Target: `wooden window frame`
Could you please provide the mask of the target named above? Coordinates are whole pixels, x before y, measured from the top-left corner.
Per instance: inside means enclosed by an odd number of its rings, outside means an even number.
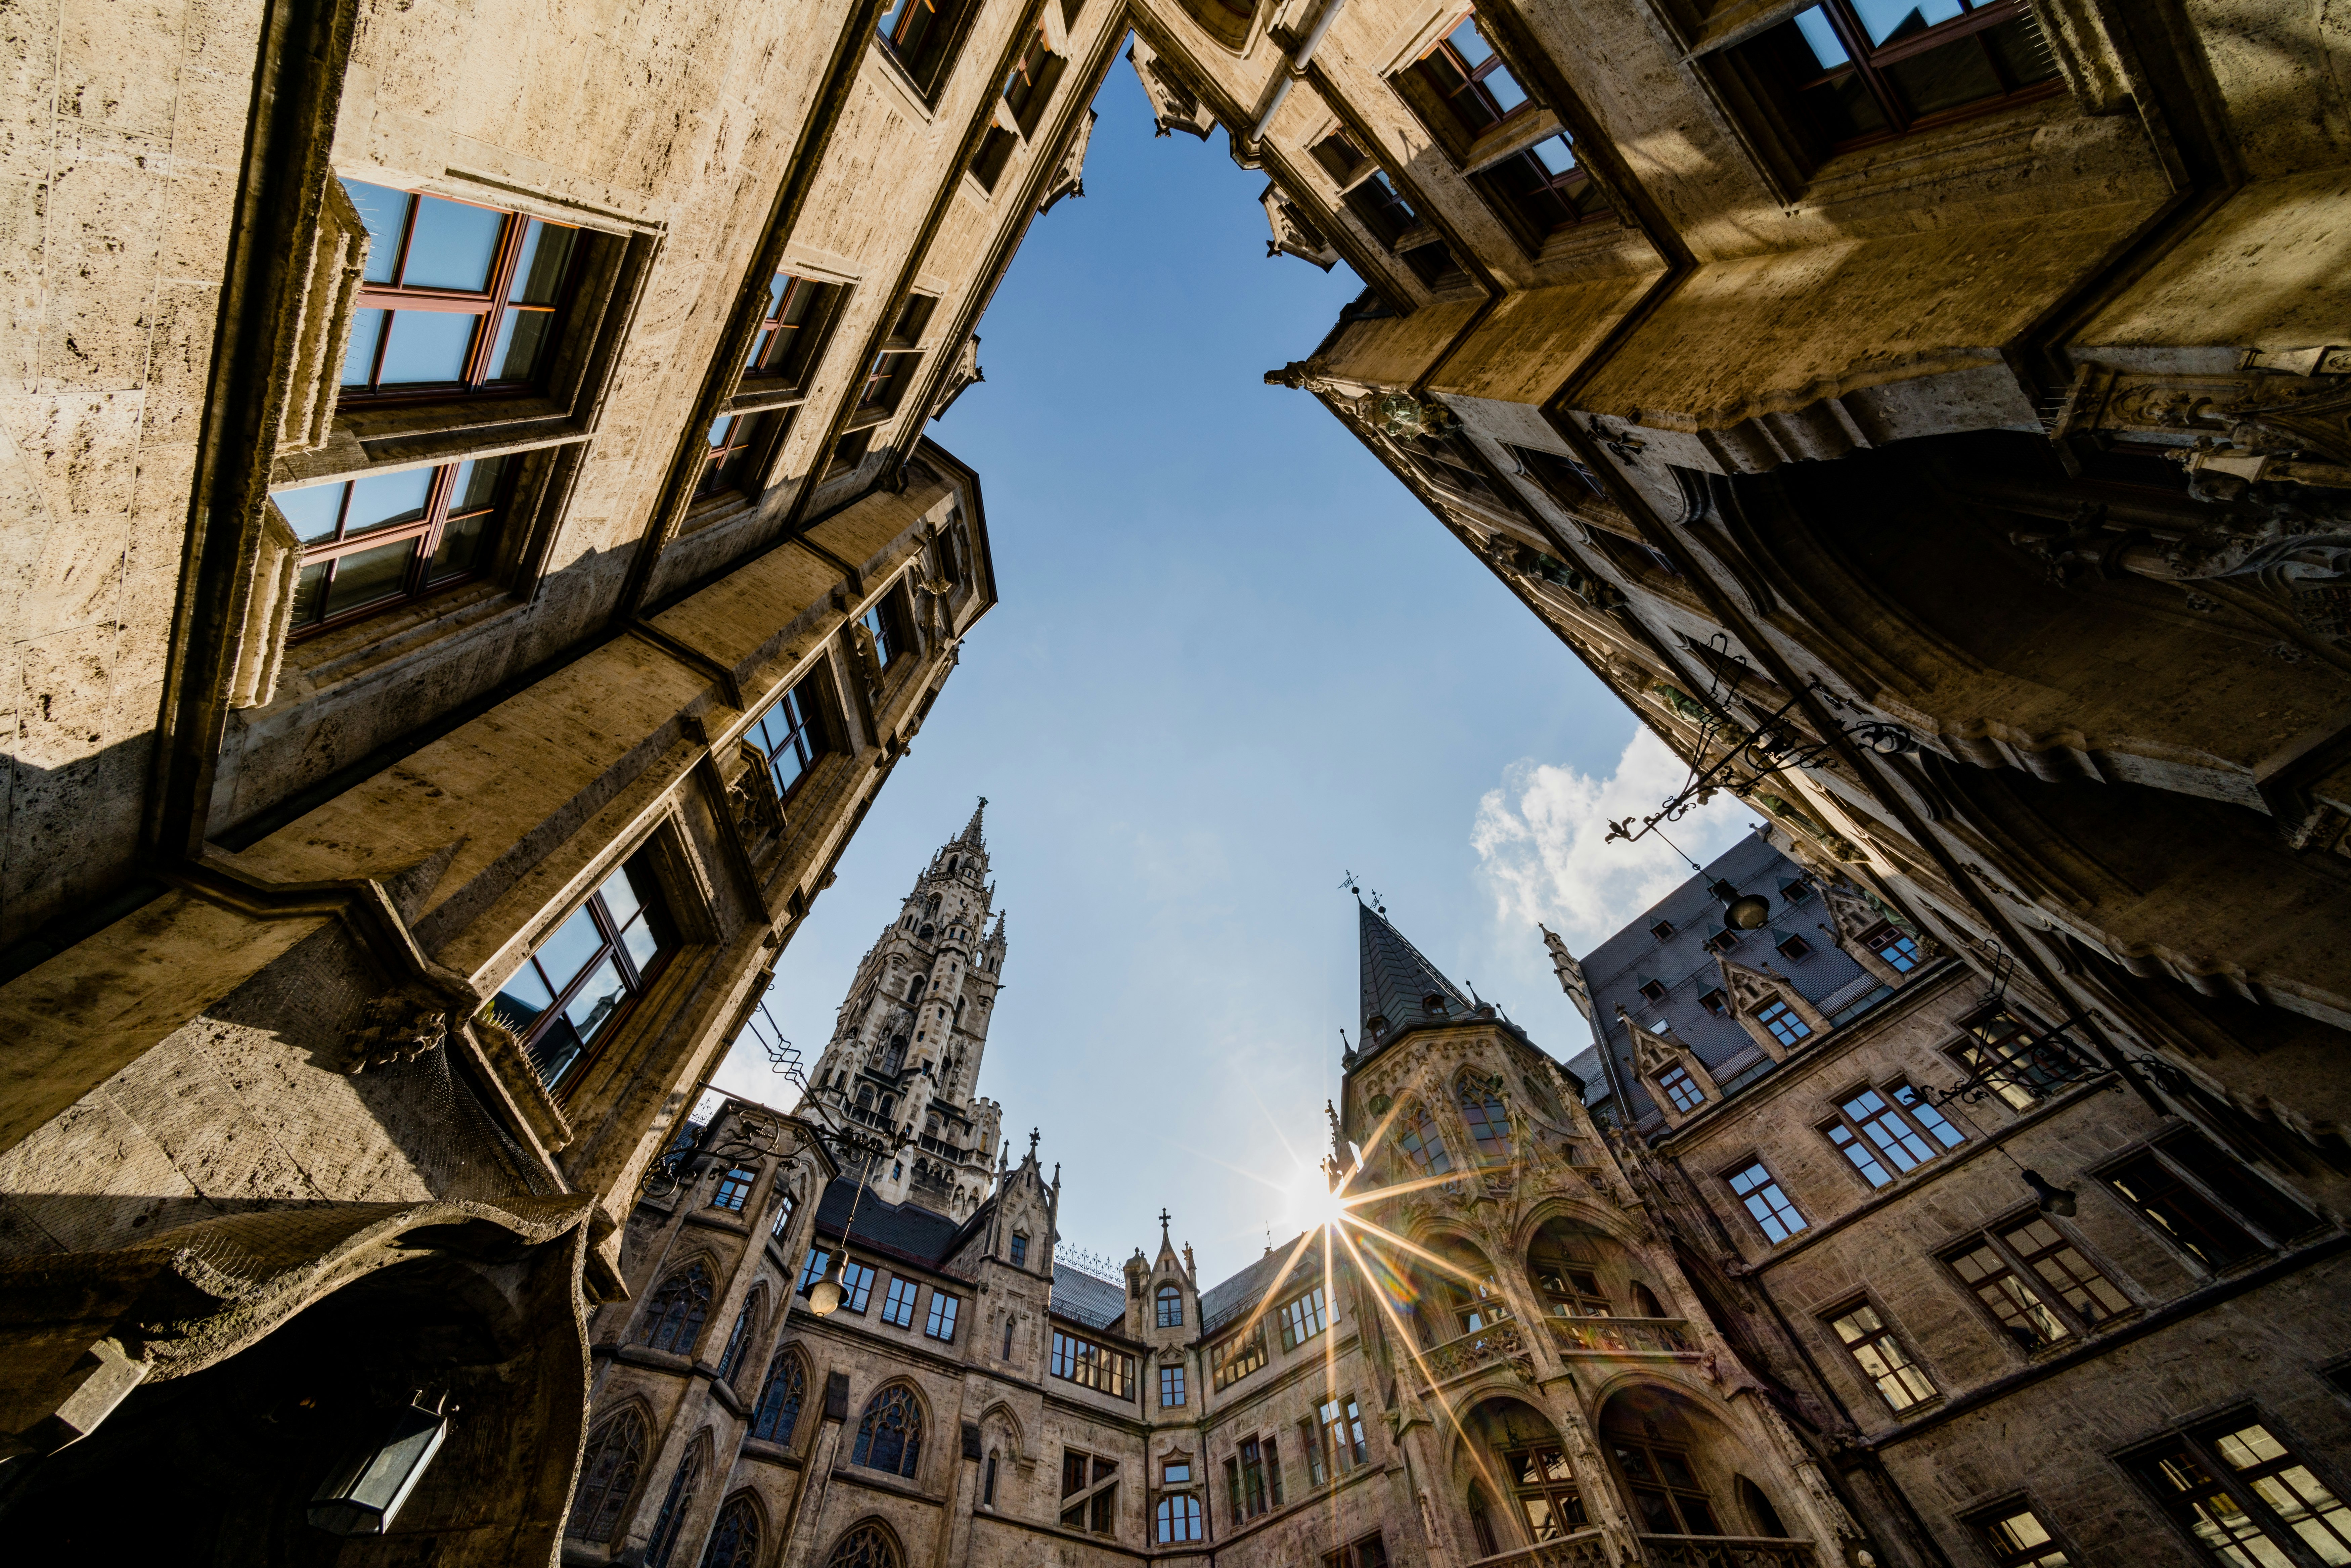
[[[1777,1246],[1811,1228],[1811,1222],[1761,1158],[1750,1156],[1725,1169],[1719,1177],[1769,1245]],[[1771,1236],[1771,1227],[1776,1224],[1787,1232],[1777,1238]],[[1767,1213],[1758,1211],[1757,1197]],[[1743,1189],[1740,1182],[1753,1177]],[[1793,1225],[1786,1222],[1792,1216]]]
[[[1968,1138],[1907,1081],[1896,1080],[1882,1085],[1860,1084],[1835,1098],[1834,1114],[1819,1124],[1822,1132],[1873,1191],[1882,1190],[1969,1142]]]
[[[898,65],[926,103],[935,103],[956,62],[978,9],[977,0],[892,0],[877,21],[875,38],[885,56]]]
[[[1816,1032],[1783,998],[1776,997],[1751,1015],[1786,1050],[1796,1050]]]
[[[1508,1478],[1508,1492],[1530,1540],[1539,1545],[1587,1528],[1591,1522],[1579,1479],[1560,1444],[1540,1443],[1501,1450],[1499,1455]]]
[[[428,470],[424,507],[413,517],[351,533],[350,512],[360,485],[387,476],[374,471],[272,490],[272,503],[297,492],[340,486],[332,531],[303,541],[295,593],[295,617],[286,639],[291,644],[406,607],[494,575],[517,495],[525,455],[517,453],[438,464]],[[411,545],[409,559],[397,590],[329,613],[324,612],[343,561],[404,543]],[[485,518],[465,566],[434,576],[433,563],[452,535],[452,525]],[[458,512],[458,485],[477,464],[497,465],[487,501]],[[306,597],[315,592],[321,612],[318,619],[302,622]],[[280,504],[279,510],[299,538],[302,529]]]
[[[758,1171],[740,1166],[731,1166],[722,1177],[714,1191],[709,1207],[723,1208],[738,1214],[742,1212],[747,1201],[758,1180]]]
[[[838,700],[829,671],[820,664],[784,692],[754,720],[744,738],[760,756],[779,806],[789,807],[816,772],[824,758],[841,752]],[[792,770],[789,779],[784,774],[788,765]]]
[[[1285,1352],[1293,1351],[1327,1331],[1327,1310],[1322,1287],[1317,1283],[1277,1307],[1282,1346]]]
[[[657,847],[650,841],[616,862],[584,899],[549,925],[494,998],[493,1008],[517,977],[528,974],[552,997],[546,1006],[514,1033],[549,1093],[559,1101],[574,1090],[623,1033],[640,1000],[668,969],[686,945],[678,910],[672,908],[671,889],[656,863]],[[622,999],[580,1043],[580,1049],[549,1072],[538,1049],[559,1021],[569,1022],[565,1010],[609,960],[622,983]],[[585,911],[599,942],[559,987],[540,962],[540,954]],[[615,880],[623,880],[639,905],[627,918],[618,918],[605,893]],[[641,963],[628,948],[625,937],[642,917],[655,943],[652,955]]]
[[[2028,1276],[2005,1249],[1985,1234],[1976,1234],[1937,1255],[1999,1333],[2029,1355],[2077,1340],[2079,1327],[2045,1298],[2036,1276]]]
[[[1888,1408],[1898,1416],[1940,1399],[1943,1392],[1928,1369],[1913,1353],[1874,1299],[1865,1295],[1852,1299],[1818,1314],[1831,1342],[1838,1345],[1861,1378],[1872,1387]],[[1898,1403],[1886,1386],[1889,1379],[1910,1396]],[[1863,1354],[1865,1349],[1874,1352],[1885,1370],[1874,1372]],[[1903,1373],[1914,1373],[1927,1391],[1918,1393]],[[1855,1333],[1849,1336],[1842,1325],[1848,1320],[1855,1322]],[[1866,1313],[1869,1322],[1859,1321]]]
[[[1061,1526],[1088,1533],[1116,1536],[1116,1500],[1122,1461],[1065,1446],[1063,1450],[1062,1480],[1058,1516]]]
[[[902,1276],[893,1275],[879,1316],[880,1321],[895,1327],[911,1329],[915,1322],[922,1290],[918,1282]]]
[[[2241,1549],[2244,1543],[2262,1538],[2294,1568],[2324,1568],[2326,1561],[2275,1504],[2279,1493],[2292,1493],[2307,1505],[2306,1487],[2326,1494],[2334,1508],[2304,1512],[2306,1524],[2332,1537],[2339,1552],[2351,1535],[2346,1489],[2335,1469],[2257,1406],[2245,1405],[2218,1417],[2183,1427],[2121,1456],[2124,1467],[2191,1546],[2192,1556],[2220,1568],[2258,1556]],[[2243,1437],[2255,1429],[2281,1452],[2274,1458],[2262,1458]],[[2229,1505],[2220,1511],[2195,1507],[2199,1493]],[[2215,1550],[2208,1532],[2227,1532],[2230,1550]],[[2241,1464],[2232,1455],[2232,1448],[2253,1462]],[[2228,1527],[2231,1511],[2240,1528]],[[2299,1471],[2299,1484],[2288,1472]]]
[[[1656,1085],[1671,1102],[1678,1113],[1686,1115],[1692,1113],[1707,1103],[1708,1096],[1684,1066],[1677,1064],[1657,1075]]]
[[[1135,1358],[1127,1353],[1080,1337],[1058,1327],[1053,1330],[1048,1370],[1056,1377],[1122,1400],[1130,1397],[1135,1372]]]
[[[1155,1543],[1163,1545],[1196,1542],[1202,1540],[1202,1511],[1199,1496],[1192,1491],[1164,1493],[1158,1500],[1155,1513]]]
[[[2181,1128],[2161,1135],[2105,1165],[2095,1174],[2143,1221],[2199,1266],[2215,1274],[2273,1255],[2323,1222],[2307,1207],[2238,1162],[2194,1128]],[[2158,1217],[2154,1207],[2168,1199],[2179,1221],[2190,1228],[2207,1228],[2213,1218],[2242,1238],[2247,1247],[2226,1259],[2210,1258],[2170,1222]],[[2126,1183],[2132,1172],[2141,1177],[2141,1190],[2134,1192]],[[2209,1218],[2194,1213],[2199,1206],[2213,1211]]]
[[[1473,7],[1459,16],[1407,68],[1436,102],[1441,105],[1460,135],[1471,143],[1524,114],[1540,112],[1541,107],[1531,89],[1513,72],[1500,49],[1480,24]],[[1453,41],[1466,24],[1488,50],[1485,60],[1472,64]],[[1520,103],[1505,110],[1488,80],[1498,74],[1519,90]],[[1477,115],[1465,111],[1464,103],[1473,106]]]
[[[1210,1362],[1213,1389],[1219,1392],[1263,1368],[1268,1361],[1261,1319],[1244,1333],[1228,1336],[1210,1346]]]
[[[1721,1510],[1699,1480],[1685,1447],[1606,1430],[1602,1434],[1631,1500],[1635,1529],[1659,1535],[1717,1535],[1721,1533]],[[1647,1500],[1654,1496],[1667,1511],[1667,1522],[1681,1524],[1680,1531],[1663,1530]],[[1637,1480],[1625,1461],[1628,1454],[1637,1454],[1650,1474]],[[1670,1470],[1677,1469],[1687,1480],[1675,1479]],[[1692,1515],[1693,1507],[1704,1509],[1703,1516]],[[1695,1523],[1706,1528],[1690,1528]]]
[[[804,390],[821,358],[848,292],[847,287],[779,269],[771,279],[768,290],[768,307],[757,329],[744,366],[738,394]],[[789,319],[795,311],[799,311],[799,320]]]
[[[1995,1568],[2068,1568],[2080,1560],[2051,1527],[2030,1500],[2021,1495],[1969,1512],[1961,1521]],[[2011,1529],[2019,1520],[2029,1521],[2029,1529],[2040,1534],[2037,1543],[2026,1538],[2022,1531]]]
[[[1159,1368],[1159,1408],[1184,1408],[1188,1403],[1186,1369],[1182,1364],[1162,1364]]]
[[[925,1315],[924,1332],[925,1336],[943,1343],[954,1343],[956,1335],[961,1301],[958,1295],[933,1288]]]
[[[1181,1288],[1172,1283],[1163,1283],[1155,1293],[1155,1327],[1165,1328],[1183,1326],[1185,1316]]]

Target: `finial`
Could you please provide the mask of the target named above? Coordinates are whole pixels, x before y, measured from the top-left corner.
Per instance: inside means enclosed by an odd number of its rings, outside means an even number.
[[[1272,1249],[1270,1221],[1265,1221],[1265,1228],[1266,1241],[1265,1251],[1269,1255]]]
[[[1332,1101],[1326,1099],[1326,1116],[1329,1122],[1334,1145],[1340,1142],[1342,1135],[1340,1119]]]
[[[1030,1137],[1030,1144],[1029,1157],[1033,1160],[1036,1155],[1040,1135],[1039,1130],[1032,1127]]]
[[[1164,1207],[1158,1217],[1163,1229],[1163,1249],[1169,1244],[1169,1227],[1171,1217],[1169,1211]]]

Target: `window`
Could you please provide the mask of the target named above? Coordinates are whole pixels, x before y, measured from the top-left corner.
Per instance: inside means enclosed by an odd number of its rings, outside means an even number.
[[[1531,479],[1551,499],[1568,510],[1589,507],[1595,501],[1605,499],[1605,491],[1597,477],[1572,456],[1505,444],[1504,448],[1518,464],[1519,472]]]
[[[999,1455],[991,1450],[987,1460],[981,1500],[983,1505],[992,1507],[995,1502]]]
[[[880,416],[895,412],[923,358],[918,343],[936,300],[931,297],[911,294],[902,308],[884,343],[868,371],[857,405],[858,413]]]
[[[2070,1568],[2070,1560],[2030,1507],[2012,1502],[1969,1521],[1997,1568]]]
[[[1660,919],[1653,924],[1649,928],[1649,932],[1653,938],[1661,942],[1668,938],[1673,935],[1675,928],[1669,920]]]
[[[1705,1095],[1687,1071],[1677,1065],[1658,1077],[1657,1082],[1677,1112],[1687,1114],[1704,1103]]]
[[[705,463],[693,492],[696,499],[732,494],[756,494],[758,477],[758,455],[771,426],[780,415],[771,413],[722,413],[714,420],[708,431]]]
[[[1889,927],[1871,939],[1869,946],[1876,956],[1899,974],[1907,974],[1916,967],[1919,961],[1919,952],[1916,942],[1910,936]]]
[[[1235,1520],[1253,1519],[1268,1511],[1280,1501],[1277,1492],[1269,1490],[1269,1450],[1271,1445],[1253,1437],[1242,1439],[1238,1448],[1238,1479],[1234,1500]],[[1234,1461],[1228,1460],[1228,1479],[1234,1476]],[[1270,1470],[1278,1489],[1278,1467]]]
[[[1735,61],[1787,122],[1807,161],[1817,162],[1834,152],[2054,89],[2057,68],[2022,0],[1823,0],[1737,49]]]
[[[1202,1539],[1200,1501],[1196,1495],[1186,1493],[1163,1497],[1156,1507],[1156,1542],[1161,1544],[1197,1542]]]
[[[1662,1003],[1667,993],[1667,987],[1660,979],[1643,976],[1637,987],[1638,993],[1651,1003]]]
[[[1538,1543],[1585,1528],[1589,1521],[1573,1470],[1558,1446],[1542,1445],[1507,1451],[1501,1457],[1510,1485],[1531,1539]]]
[[[877,25],[877,34],[925,96],[936,94],[951,68],[953,52],[959,47],[962,25],[970,7],[960,0],[888,0],[887,8]]]
[[[914,1319],[919,1289],[915,1282],[902,1277],[893,1277],[889,1286],[880,1317],[882,1322],[898,1327],[912,1327]]]
[[[925,1336],[945,1343],[953,1343],[960,1303],[957,1296],[934,1289],[925,1328]]]
[[[779,270],[770,281],[767,311],[746,360],[745,377],[770,379],[768,384],[798,386],[807,380],[821,345],[821,338],[842,290],[835,286],[818,284]]]
[[[1290,1351],[1322,1333],[1326,1328],[1323,1288],[1318,1286],[1285,1303],[1279,1309],[1283,1349]]]
[[[1924,1371],[1914,1364],[1872,1305],[1865,1301],[1827,1320],[1834,1333],[1893,1410],[1898,1413],[1937,1396],[1936,1387]]]
[[[1782,1000],[1775,999],[1753,1015],[1783,1047],[1792,1047],[1813,1033],[1811,1027]]]
[[[771,1224],[771,1236],[779,1238],[784,1235],[789,1225],[796,1209],[796,1201],[790,1193],[779,1190],[777,1195],[777,1206],[774,1218]]]
[[[1726,927],[1714,933],[1707,938],[1704,945],[1708,950],[1719,953],[1728,952],[1738,946],[1740,939],[1738,933]],[[1721,993],[1718,989],[1708,994],[1718,999],[1718,1005],[1711,1010],[1721,1011],[1719,1002]]]
[[[826,1568],[899,1568],[898,1555],[890,1539],[878,1524],[864,1524],[853,1530],[837,1543],[827,1559]]]
[[[2169,1137],[2104,1173],[2104,1177],[2141,1216],[2208,1268],[2217,1270],[2267,1250],[2269,1246],[2240,1221],[2250,1221],[2277,1240],[2302,1232],[2314,1223],[2310,1215],[2287,1201],[2197,1134],[2189,1132]]]
[[[1210,1355],[1213,1385],[1218,1392],[1263,1366],[1267,1358],[1261,1322],[1243,1334],[1229,1338],[1211,1347]]]
[[[1392,249],[1402,236],[1421,225],[1416,214],[1394,189],[1384,172],[1374,171],[1344,193],[1343,204],[1384,247]]]
[[[747,1497],[739,1496],[727,1502],[719,1512],[702,1561],[702,1568],[751,1568],[758,1556],[761,1532],[758,1512]]]
[[[694,1502],[705,1455],[704,1447],[697,1445],[677,1467],[657,1515],[643,1559],[649,1568],[665,1568]]]
[[[1950,1054],[1969,1074],[1990,1084],[2011,1109],[2023,1111],[2085,1071],[2085,1064],[2067,1049],[2061,1036],[2039,1038],[2023,1022],[2001,1009],[1972,1018],[1964,1027],[1972,1039],[1951,1049]]]
[[[711,1206],[740,1213],[757,1178],[757,1173],[742,1167],[735,1167],[728,1170],[719,1183],[712,1199]]]
[[[1472,176],[1472,180],[1512,224],[1522,239],[1538,247],[1550,234],[1611,213],[1606,201],[1576,154],[1571,137],[1558,132],[1498,162]]]
[[[518,459],[502,456],[277,490],[271,497],[303,546],[288,636],[300,637],[380,612],[483,575],[494,562],[496,530]]]
[[[484,390],[529,390],[553,356],[580,231],[507,211],[345,179],[343,183],[369,232],[371,246],[341,377],[344,401],[372,396],[449,397]]]
[[[1801,960],[1808,956],[1812,950],[1810,944],[1799,935],[1790,932],[1776,945],[1777,950],[1786,958],[1792,961]]]
[[[1320,1487],[1330,1479],[1330,1461],[1313,1419],[1301,1419],[1297,1425],[1307,1466],[1310,1487]]]
[[[2129,1310],[2130,1302],[2112,1281],[2089,1263],[2067,1238],[2046,1218],[2037,1218],[2004,1231],[2001,1238],[2027,1270],[2040,1279],[2075,1315],[2093,1326]]]
[[[1010,1251],[1010,1260],[1015,1267],[1024,1266],[1029,1239],[1024,1235],[1017,1234],[1011,1238]]]
[[[712,1297],[710,1275],[704,1264],[698,1261],[670,1276],[652,1298],[639,1335],[640,1343],[654,1350],[681,1354],[690,1354],[703,1325]]]
[[[868,1405],[858,1427],[852,1455],[853,1464],[911,1478],[916,1473],[923,1434],[923,1415],[912,1389],[895,1385],[878,1393]]]
[[[1944,1261],[1990,1311],[2011,1338],[2026,1352],[2038,1350],[2071,1336],[2067,1324],[1991,1244],[1980,1243],[1944,1256]]]
[[[1863,1089],[1842,1103],[1843,1119],[1824,1124],[1823,1131],[1873,1187],[1879,1187],[1965,1140],[1963,1134],[1907,1083],[1889,1090],[1898,1107],[1875,1090]]]
[[[2334,1564],[2351,1562],[2351,1511],[2298,1455],[2288,1449],[2261,1421],[2240,1416],[2157,1446],[2136,1459],[2131,1467],[2168,1513],[2213,1560],[2231,1568],[2284,1568],[2289,1563]]]
[[[862,1314],[865,1311],[875,1277],[874,1269],[844,1258],[840,1279],[842,1292],[841,1310]],[[796,1290],[804,1296],[823,1275],[831,1254],[822,1248],[812,1248],[806,1260]]]
[[[1441,1287],[1451,1298],[1458,1333],[1474,1334],[1510,1316],[1510,1310],[1492,1274],[1486,1271],[1481,1261],[1461,1260],[1466,1270],[1479,1277],[1474,1285],[1458,1278],[1446,1278]]]
[[[1318,1418],[1332,1452],[1341,1469],[1351,1469],[1367,1463],[1368,1454],[1364,1430],[1356,1400],[1351,1394],[1343,1398],[1322,1402],[1318,1408]]]
[[[1322,1557],[1322,1568],[1387,1568],[1388,1561],[1381,1535],[1374,1533],[1360,1539]]]
[[[1803,1214],[1798,1212],[1760,1160],[1722,1178],[1730,1184],[1730,1191],[1743,1203],[1766,1240],[1776,1246],[1805,1228]]]
[[[754,1438],[789,1446],[795,1430],[806,1391],[806,1372],[798,1355],[784,1350],[774,1358],[755,1414],[752,1434]]]
[[[898,591],[893,588],[866,610],[859,621],[873,639],[876,661],[882,669],[887,670],[912,649],[912,640]]]
[[[1713,1016],[1724,1016],[1728,1010],[1728,1001],[1725,992],[1719,987],[1707,991],[1698,998],[1699,1005]]]
[[[731,1384],[756,1324],[762,1302],[759,1292],[756,1291],[738,1314],[716,1368],[718,1377]]]
[[[1791,880],[1782,883],[1780,890],[1783,902],[1792,905],[1801,904],[1812,896],[1813,891],[1809,883],[1801,880]]]
[[[869,427],[850,431],[836,441],[824,470],[824,478],[828,480],[853,472],[862,465],[871,448],[873,431]]]
[[[1497,1555],[1500,1549],[1491,1521],[1484,1490],[1479,1483],[1471,1482],[1467,1496],[1467,1509],[1479,1557]]]
[[[1643,1528],[1648,1532],[1668,1535],[1715,1535],[1722,1533],[1710,1500],[1681,1449],[1611,1433],[1610,1447],[1624,1475]]]
[[[620,1524],[643,1465],[646,1431],[642,1413],[628,1408],[601,1425],[589,1437],[566,1532],[590,1542],[609,1541]]]
[[[1001,95],[1010,109],[1024,138],[1033,133],[1066,62],[1051,50],[1041,30],[1028,45],[1008,73]]]
[[[517,1035],[549,1089],[559,1092],[569,1087],[628,1002],[643,992],[679,942],[652,868],[650,853],[643,851],[610,874],[597,891],[546,939],[500,988],[494,1003],[496,1020]]]
[[[1476,1147],[1489,1158],[1506,1157],[1510,1155],[1511,1129],[1508,1113],[1490,1080],[1465,1072],[1457,1082],[1457,1093],[1461,1111]]]
[[[1442,1175],[1450,1170],[1450,1160],[1436,1124],[1424,1106],[1416,1105],[1404,1116],[1399,1144],[1407,1159],[1422,1176]]]
[[[1163,1473],[1163,1483],[1169,1486],[1185,1485],[1189,1484],[1192,1479],[1190,1463],[1188,1459],[1165,1461]]]
[[[1186,1402],[1186,1368],[1180,1365],[1164,1365],[1159,1368],[1159,1402],[1162,1408],[1182,1407]]]
[[[1105,1534],[1115,1533],[1115,1461],[1065,1448],[1062,1475],[1061,1523],[1067,1528]]]
[[[1163,1328],[1181,1326],[1185,1320],[1181,1289],[1174,1284],[1164,1284],[1156,1291],[1155,1300],[1156,1308],[1155,1316],[1156,1326]]]
[[[1053,1375],[1122,1399],[1128,1396],[1134,1375],[1134,1358],[1057,1330],[1053,1333],[1050,1366]]]
[[[1015,1320],[1008,1314],[1005,1320],[1001,1358],[1008,1361],[1012,1357]]]
[[[1449,110],[1465,136],[1474,138],[1530,106],[1531,99],[1492,47],[1472,11],[1425,53],[1414,69]]]

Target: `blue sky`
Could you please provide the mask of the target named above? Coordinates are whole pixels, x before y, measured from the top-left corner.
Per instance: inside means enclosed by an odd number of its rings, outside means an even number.
[[[1350,273],[1265,256],[1264,176],[1232,163],[1223,139],[1155,138],[1144,97],[1123,58],[1100,94],[1083,197],[1037,220],[979,330],[985,376],[930,434],[981,473],[1001,601],[966,643],[961,666],[778,966],[770,1010],[813,1061],[853,971],[935,847],[960,829],[980,793],[1010,947],[979,1087],[1002,1103],[1017,1152],[1039,1126],[1044,1160],[1063,1166],[1063,1240],[1113,1259],[1155,1240],[1163,1204],[1214,1281],[1301,1228],[1292,1196],[1322,1151],[1342,1042],[1357,1027],[1356,918],[1342,874],[1355,872],[1430,958],[1498,1003],[1562,1060],[1591,1042],[1549,972],[1537,917],[1583,952],[1687,874],[1659,843],[1601,845],[1604,818],[1653,809],[1682,772],[1613,697],[1307,393],[1262,385],[1262,372],[1309,354],[1359,285]],[[791,1097],[747,1039],[716,1086],[773,1104]],[[1746,831],[1747,813],[1717,806],[1676,835],[1701,862]]]

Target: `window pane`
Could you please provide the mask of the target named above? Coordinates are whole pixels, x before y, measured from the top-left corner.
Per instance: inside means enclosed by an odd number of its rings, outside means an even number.
[[[1802,37],[1823,71],[1834,67],[1849,63],[1850,57],[1837,37],[1824,9],[1816,5],[1799,14],[1794,20]]]
[[[372,529],[417,520],[424,517],[434,469],[416,469],[395,474],[373,476],[352,482],[352,493],[345,521],[345,538]]]
[[[415,550],[415,540],[407,539],[340,559],[321,612],[329,617],[403,591]]]
[[[444,527],[427,570],[428,583],[438,582],[475,570],[482,557],[482,546],[489,531],[491,514],[481,513],[469,517],[454,518]]]
[[[1962,11],[1961,0],[1853,0],[1854,7],[1874,44],[1883,45],[1896,38],[1910,37],[1933,25],[1959,16]]]
[[[1569,139],[1564,134],[1547,138],[1535,145],[1531,151],[1548,174],[1555,179],[1575,169],[1577,164]]]
[[[520,304],[553,305],[564,278],[577,236],[577,230],[530,219],[508,299]]]
[[[379,384],[384,386],[457,382],[463,379],[465,357],[479,317],[457,312],[399,310],[389,313],[389,335]]]
[[[552,1004],[553,998],[534,965],[526,961],[499,989],[494,1003],[497,1019],[516,1033],[524,1033],[544,1010]]]
[[[626,925],[638,912],[643,905],[631,881],[627,868],[623,866],[615,870],[598,890],[616,925]]]
[[[1527,102],[1527,95],[1503,66],[1497,65],[1482,79],[1502,112],[1508,114]]]
[[[1473,68],[1485,62],[1493,53],[1479,31],[1473,16],[1463,20],[1448,37],[1448,41],[1460,55],[1465,62]]]
[[[272,497],[300,540],[307,544],[331,538],[334,535],[345,487],[341,481],[273,492]]]
[[[479,291],[486,289],[504,217],[499,212],[419,194],[407,264],[401,281],[403,286]]]
[[[502,321],[491,357],[491,380],[504,382],[528,381],[537,374],[545,350],[552,340],[556,314],[549,309],[508,309]]]
[[[649,921],[641,917],[630,924],[622,935],[622,945],[642,974],[660,951],[661,944]]]
[[[379,185],[345,179],[342,183],[371,239],[363,282],[388,283],[392,279],[401,233],[410,198],[407,193]]]
[[[539,948],[536,956],[550,981],[559,988],[567,985],[602,947],[602,938],[586,907],[574,913]]]
[[[609,956],[564,1008],[565,1015],[583,1040],[591,1040],[624,1000],[624,988],[616,963]]]
[[[344,386],[367,385],[372,371],[376,350],[387,312],[379,308],[360,308],[355,313],[340,382]]]

